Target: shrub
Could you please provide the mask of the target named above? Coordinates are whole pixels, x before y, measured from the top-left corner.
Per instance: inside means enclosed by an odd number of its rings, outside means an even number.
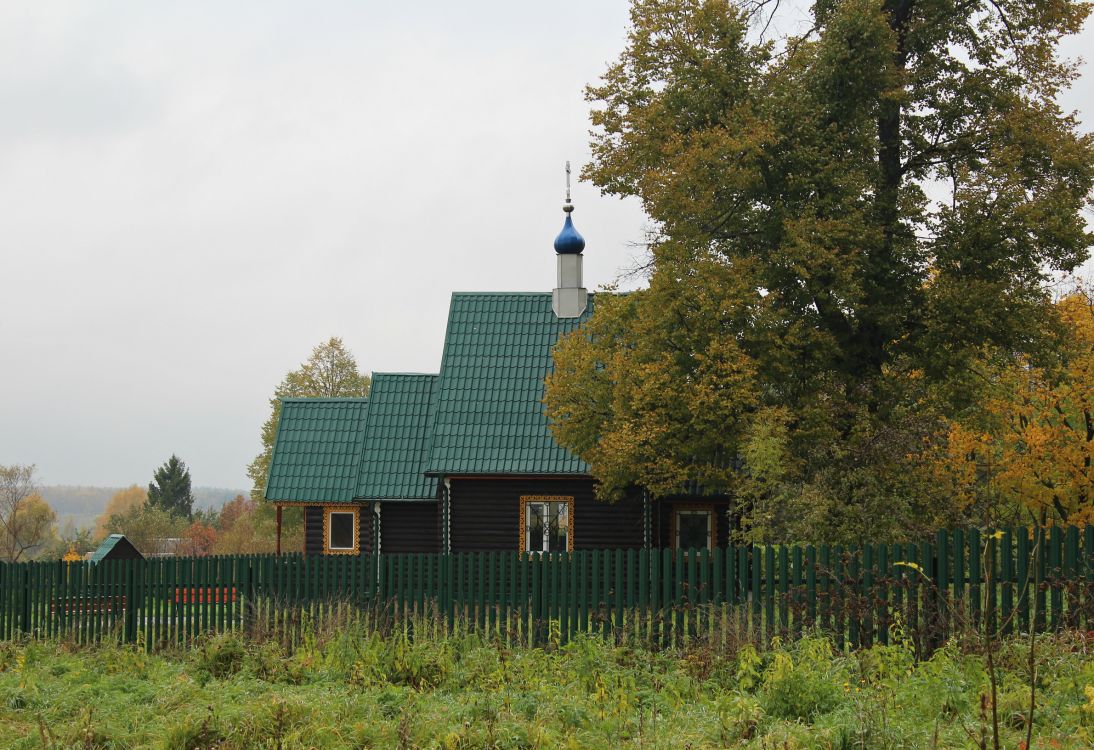
[[[237,674],[243,667],[246,654],[246,650],[242,641],[235,634],[227,633],[207,639],[193,650],[191,661],[196,676],[203,684],[210,679],[222,680]]]
[[[845,682],[846,671],[840,660],[834,659],[829,641],[819,638],[804,638],[792,648],[779,648],[774,652],[772,662],[764,672],[760,696],[760,703],[766,713],[780,718],[810,721],[818,715],[832,710],[840,701],[841,685]]]
[[[164,750],[205,750],[218,747],[225,738],[210,707],[208,714],[199,722],[192,720],[186,720],[171,727],[166,732],[163,743]]]
[[[406,633],[400,631],[385,639],[376,634],[369,636],[361,646],[358,658],[351,668],[349,683],[365,687],[387,683],[408,686],[417,689],[436,687],[443,681],[451,668],[452,656],[445,641],[424,639],[420,641],[412,641]]]
[[[15,644],[11,642],[0,642],[0,674],[16,667],[19,651]]]

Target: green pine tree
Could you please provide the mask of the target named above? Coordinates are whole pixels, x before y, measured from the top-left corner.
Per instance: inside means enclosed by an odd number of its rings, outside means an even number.
[[[148,484],[148,505],[188,519],[192,517],[192,508],[194,500],[191,489],[191,477],[186,464],[173,454],[168,461],[155,471],[153,481]]]

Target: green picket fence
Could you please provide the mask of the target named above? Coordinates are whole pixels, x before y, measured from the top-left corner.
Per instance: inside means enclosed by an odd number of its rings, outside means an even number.
[[[399,554],[376,557],[275,555],[110,561],[97,564],[54,562],[0,564],[0,638],[58,638],[86,644],[110,639],[152,647],[186,643],[200,635],[230,630],[275,633],[291,641],[315,623],[361,619],[371,627],[410,627],[427,619],[449,628],[471,628],[523,643],[563,642],[582,632],[669,645],[693,639],[749,639],[762,642],[819,628],[851,648],[889,640],[896,626],[926,653],[957,631],[1008,633],[1094,627],[1094,528],[1056,527],[1046,530],[1010,529],[988,534],[975,530],[939,531],[932,543],[904,544],[741,546],[695,551],[637,549],[528,555],[516,553]]]

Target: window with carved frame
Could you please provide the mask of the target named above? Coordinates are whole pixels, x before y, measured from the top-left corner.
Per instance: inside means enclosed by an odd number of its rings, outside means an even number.
[[[674,549],[713,549],[716,545],[716,519],[713,506],[704,504],[677,505],[672,509],[670,534]]]
[[[360,549],[359,526],[359,508],[352,506],[326,506],[324,510],[323,538],[324,542],[324,554],[343,554],[354,555],[359,554]]]
[[[520,496],[520,550],[527,552],[561,552],[573,550],[573,496]]]

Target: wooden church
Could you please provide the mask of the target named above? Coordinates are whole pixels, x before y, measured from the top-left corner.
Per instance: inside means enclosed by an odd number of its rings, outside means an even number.
[[[727,544],[726,499],[700,501],[688,496],[654,500],[640,487],[633,488],[622,501],[610,504],[597,501],[588,465],[553,440],[543,408],[544,380],[552,368],[552,350],[559,337],[580,327],[594,311],[597,297],[582,286],[582,265],[585,242],[572,223],[573,204],[567,196],[564,227],[554,242],[559,276],[553,292],[453,293],[438,374],[374,373],[369,398],[284,398],[265,494],[277,507],[304,506],[306,554],[362,554],[499,550],[546,552],[617,548],[705,548]]]

